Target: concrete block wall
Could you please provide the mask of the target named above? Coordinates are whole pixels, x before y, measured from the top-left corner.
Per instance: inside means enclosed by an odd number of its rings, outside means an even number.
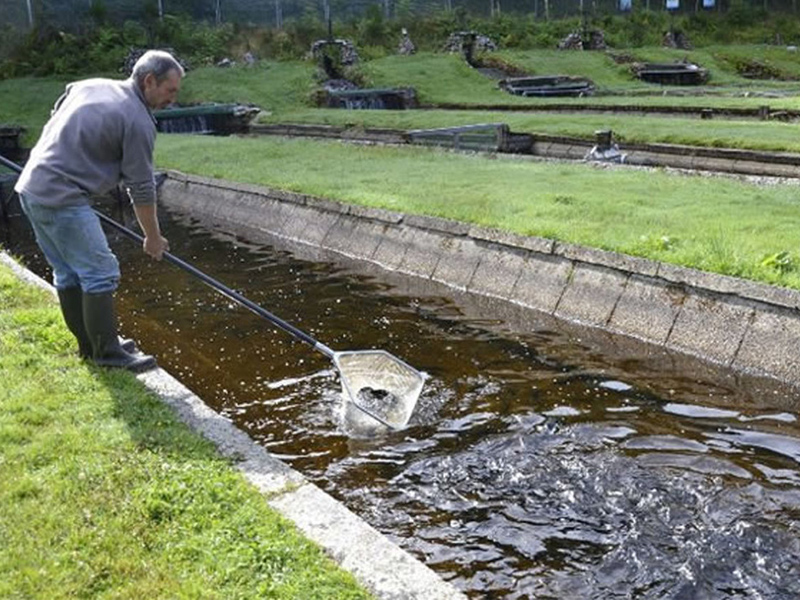
[[[230,227],[244,234],[275,236],[380,266],[389,270],[446,284],[456,289],[505,301],[577,323],[636,338],[682,353],[694,355],[739,371],[765,375],[793,384],[800,384],[800,292],[606,251],[484,228],[434,217],[405,215],[381,209],[373,209],[267,188],[170,172],[160,191],[162,204],[205,221]]]

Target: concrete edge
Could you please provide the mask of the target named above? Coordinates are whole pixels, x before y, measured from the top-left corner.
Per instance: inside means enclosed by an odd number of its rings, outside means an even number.
[[[394,271],[439,282],[458,290],[492,297],[584,325],[635,338],[732,368],[736,371],[774,378],[800,386],[800,370],[786,356],[795,356],[800,343],[800,291],[783,288],[608,251],[472,225],[467,225],[438,217],[407,215],[272,189],[241,184],[170,172],[160,191],[164,205],[219,225],[250,230],[354,258]],[[255,211],[243,196],[249,193],[262,197],[262,204]],[[771,341],[768,322],[780,327],[780,345]],[[277,225],[278,221],[293,223],[290,228]]]
[[[10,268],[15,275],[20,279],[32,285],[39,287],[57,297],[57,295],[54,287],[36,274],[22,266],[11,256],[0,248],[0,263]]]
[[[138,375],[137,379],[171,408],[181,421],[214,444],[221,455],[234,461],[236,467],[264,496],[269,505],[295,524],[305,536],[319,545],[337,564],[354,575],[359,583],[378,598],[389,600],[466,600],[465,595],[443,580],[431,569],[392,542],[298,472],[273,456],[227,419],[209,407],[197,396],[165,370],[158,368]],[[11,256],[0,249],[0,261],[22,280],[55,294],[55,289],[48,283],[16,262]]]

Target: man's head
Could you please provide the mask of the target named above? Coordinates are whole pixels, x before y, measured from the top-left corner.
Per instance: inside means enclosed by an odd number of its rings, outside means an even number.
[[[160,109],[174,102],[180,87],[181,79],[184,74],[184,70],[178,61],[170,54],[163,51],[151,50],[144,53],[134,65],[131,76],[141,90],[149,107],[153,109]]]

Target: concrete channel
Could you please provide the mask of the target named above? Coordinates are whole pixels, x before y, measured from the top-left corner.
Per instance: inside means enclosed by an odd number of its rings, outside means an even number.
[[[162,204],[212,226],[222,226],[259,241],[279,238],[323,250],[392,271],[445,284],[455,289],[542,312],[563,320],[633,338],[719,364],[734,371],[769,377],[793,385],[800,385],[800,292],[621,254],[478,227],[439,218],[403,214],[345,204],[287,191],[169,172],[160,190]]]
[[[623,163],[636,166],[656,166],[754,176],[794,178],[800,177],[800,154],[784,152],[774,152],[668,144],[617,143],[617,149],[626,156]],[[353,128],[322,125],[276,124],[272,125],[252,125],[249,130],[250,134],[337,139],[358,142],[388,144],[412,144],[413,132],[381,128]],[[597,144],[596,140],[536,133],[529,134],[509,134],[516,137],[528,135],[529,139],[525,151],[518,154],[506,147],[505,138],[510,137],[506,127],[502,124],[496,124],[497,131],[492,140],[487,140],[479,150],[491,152],[508,153],[523,158],[527,156],[573,160],[584,160],[588,152]],[[442,145],[448,146],[448,142],[443,140]]]
[[[692,117],[704,119],[734,119],[779,120],[785,121],[800,118],[800,111],[791,109],[774,109],[768,105],[769,97],[763,96],[764,104],[754,108],[706,106],[699,104],[693,106],[689,105],[608,104],[598,103],[569,103],[549,102],[545,104],[533,105],[481,104],[443,103],[430,105],[420,104],[420,109],[431,110],[486,111],[516,113],[554,112],[567,113],[617,114]],[[676,97],[687,97],[687,93],[672,93]],[[665,91],[661,93],[652,95],[664,96]],[[694,94],[697,98],[702,96]]]
[[[561,320],[639,340],[718,364],[735,371],[763,376],[800,386],[800,292],[615,253],[441,219],[362,207],[271,188],[169,172],[160,188],[160,203],[171,210],[188,215],[206,225],[233,230],[256,241],[283,240],[412,277],[438,282],[461,292],[547,314]],[[352,573],[379,599],[449,600],[466,597],[420,561],[405,552],[289,466],[279,461],[171,376],[161,369],[140,375],[139,379],[162,398],[186,424],[213,442],[262,493],[270,505],[295,523],[306,536],[322,546],[337,563]],[[0,261],[12,267],[21,276],[49,287],[0,252]]]
[[[215,411],[165,370],[159,368],[141,374],[136,377],[171,408],[179,419],[214,444],[221,455],[229,459],[251,484],[261,492],[270,506],[294,523],[303,534],[323,548],[334,561],[355,576],[357,580],[377,598],[383,600],[466,600],[466,596],[413,556],[399,547],[336,500],[309,481],[300,473],[273,456],[227,419]],[[7,266],[21,279],[55,294],[55,289],[35,274],[19,265],[6,252],[0,251],[0,264]]]

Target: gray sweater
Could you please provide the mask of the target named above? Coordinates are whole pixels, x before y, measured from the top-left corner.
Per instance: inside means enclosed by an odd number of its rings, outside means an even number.
[[[97,78],[71,83],[56,103],[50,119],[45,126],[15,187],[16,191],[25,194],[28,201],[55,207],[89,204],[89,196],[106,194],[122,181],[133,203],[152,204],[157,200],[152,158],[156,133],[155,120],[145,102],[144,95],[132,79],[121,81]]]

